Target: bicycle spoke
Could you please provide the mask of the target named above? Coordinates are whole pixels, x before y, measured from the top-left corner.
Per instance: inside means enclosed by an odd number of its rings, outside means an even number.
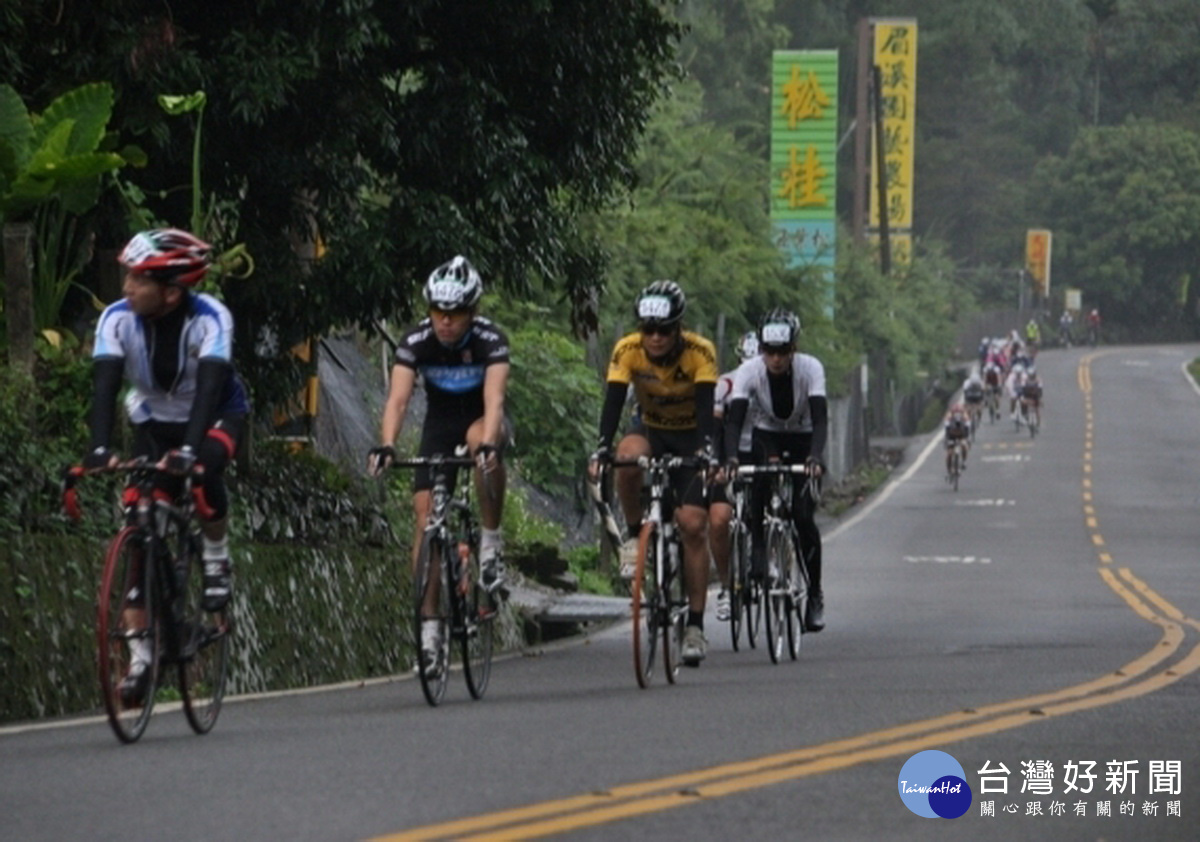
[[[472,548],[467,555],[467,569],[465,577],[466,594],[459,600],[461,614],[457,622],[462,622],[462,652],[464,671],[469,692],[474,699],[481,699],[486,691],[490,677],[493,649],[493,639],[497,608],[492,596],[486,592],[480,584],[478,553]],[[459,557],[461,563],[462,557],[461,551]]]

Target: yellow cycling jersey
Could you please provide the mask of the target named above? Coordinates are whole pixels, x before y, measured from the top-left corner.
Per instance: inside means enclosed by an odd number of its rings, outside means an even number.
[[[696,383],[717,383],[718,375],[715,347],[708,339],[689,331],[682,331],[683,350],[672,364],[663,367],[653,364],[644,350],[640,331],[628,334],[615,344],[607,374],[608,383],[632,384],[644,424],[649,427],[667,430],[694,429],[697,425],[695,398]]]

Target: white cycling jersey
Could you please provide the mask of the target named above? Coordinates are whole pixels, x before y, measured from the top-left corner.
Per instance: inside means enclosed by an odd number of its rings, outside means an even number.
[[[152,331],[147,331],[143,319],[134,312],[125,298],[104,309],[97,326],[93,359],[124,359],[124,376],[132,387],[126,397],[126,407],[131,423],[140,424],[151,420],[170,423],[187,423],[195,399],[197,370],[201,359],[212,359],[231,363],[234,327],[231,312],[219,301],[206,293],[189,294],[190,306],[180,333],[178,375],[169,389],[165,390],[154,380]],[[226,392],[225,399],[237,404],[220,408],[244,410],[245,397],[239,386],[233,394]]]
[[[809,397],[826,397],[825,372],[822,363],[810,354],[794,353],[791,370],[794,402],[790,415],[784,419],[775,416],[771,396],[765,359],[761,357],[752,358],[744,363],[736,370],[730,400],[748,399],[749,403],[748,417],[753,421],[745,427],[776,432],[812,432],[813,426],[809,405]]]
[[[732,394],[733,385],[737,370],[736,369],[719,376],[714,396],[714,407],[723,416],[727,415]],[[752,444],[754,406],[748,408],[746,423],[743,424],[738,445],[739,452],[750,452]]]

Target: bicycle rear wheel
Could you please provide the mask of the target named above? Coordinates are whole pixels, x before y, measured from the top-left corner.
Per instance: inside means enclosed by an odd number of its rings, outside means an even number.
[[[785,589],[782,582],[784,574],[782,565],[786,559],[784,545],[786,537],[782,529],[773,525],[768,532],[766,548],[768,569],[763,590],[763,611],[768,653],[772,662],[778,664],[782,658],[788,608]]]
[[[492,661],[494,628],[497,615],[497,606],[493,597],[480,585],[480,567],[476,550],[470,547],[466,555],[467,569],[465,575],[466,594],[461,597],[461,635],[463,665],[467,686],[472,697],[477,700],[482,698],[489,684]],[[459,563],[463,561],[462,545],[460,545]],[[460,588],[465,585],[460,579]]]
[[[144,534],[135,526],[125,526],[112,541],[107,549],[98,598],[97,625],[98,670],[101,691],[109,723],[117,737],[124,743],[134,743],[143,734],[152,713],[159,668],[159,633],[157,593],[153,583],[152,565]],[[122,698],[120,686],[130,669],[134,646],[142,650],[148,672],[143,699]]]
[[[445,696],[450,665],[450,652],[449,639],[451,628],[450,586],[448,581],[445,544],[441,538],[427,533],[422,540],[414,583],[414,614],[418,673],[425,698],[431,706],[437,706]],[[426,651],[422,639],[423,624],[427,619],[437,623],[438,644],[435,650]],[[433,615],[426,616],[423,599],[431,586],[437,591]]]
[[[226,687],[231,629],[230,606],[218,612],[208,613],[203,608],[203,561],[199,533],[193,532],[184,537],[176,563],[182,579],[183,615],[178,631],[179,637],[178,677],[185,715],[192,729],[198,734],[209,733],[219,715]]]
[[[663,597],[657,579],[658,532],[655,524],[648,522],[643,524],[639,536],[638,553],[632,587],[633,652],[636,678],[640,688],[648,688],[652,678],[658,635],[659,614],[662,609]]]

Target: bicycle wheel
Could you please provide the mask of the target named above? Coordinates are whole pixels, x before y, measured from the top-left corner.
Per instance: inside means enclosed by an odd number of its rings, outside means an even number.
[[[806,608],[807,588],[805,583],[800,561],[799,539],[793,528],[784,544],[787,549],[787,561],[783,568],[788,571],[786,579],[786,625],[788,652],[791,660],[796,660],[799,654],[804,628],[804,612]]]
[[[450,662],[449,638],[451,629],[450,589],[448,581],[444,542],[439,535],[427,534],[423,538],[418,558],[414,594],[414,614],[418,673],[425,698],[431,706],[437,706],[444,697],[448,681]],[[435,651],[427,652],[422,644],[423,623],[427,620],[436,620],[439,644]],[[426,617],[423,599],[431,586],[438,591],[433,614]]]
[[[952,486],[956,493],[959,489],[959,481],[961,473],[961,453],[958,447],[954,446],[951,456],[951,470],[950,474]]]
[[[211,730],[219,715],[226,687],[231,629],[230,606],[218,612],[210,613],[203,610],[203,561],[199,533],[193,532],[184,537],[176,562],[177,575],[183,588],[182,599],[183,608],[182,619],[178,629],[178,677],[185,715],[192,729],[198,734],[205,734]]]
[[[152,712],[159,669],[159,632],[157,594],[144,535],[136,526],[125,526],[112,541],[107,550],[98,598],[97,625],[98,671],[101,691],[109,722],[115,734],[122,742],[133,743],[143,734]],[[149,661],[146,688],[142,699],[123,698],[119,687],[129,671],[135,646]]]
[[[785,534],[779,526],[769,527],[766,546],[768,569],[763,591],[763,617],[766,630],[766,641],[768,653],[772,662],[778,664],[782,658],[788,609],[785,588],[781,586],[783,577],[782,564],[785,559]]]
[[[639,535],[637,560],[632,585],[633,648],[635,672],[639,688],[648,688],[652,678],[658,635],[659,614],[662,609],[663,598],[656,575],[656,562],[659,543],[656,525],[648,522],[643,524]]]
[[[462,659],[467,686],[472,697],[477,700],[483,697],[489,682],[492,662],[494,629],[497,616],[497,606],[493,597],[480,585],[480,567],[477,553],[473,547],[465,552],[466,544],[459,544],[459,560],[461,565],[465,559],[467,568],[465,582],[460,579],[460,588],[467,587],[459,602],[462,616],[458,620],[461,624]]]
[[[751,540],[748,530],[744,533],[745,549],[744,555],[745,563],[743,569],[743,602],[742,607],[745,613],[745,629],[747,642],[752,649],[757,647],[758,638],[762,623],[763,607],[764,603],[762,581],[751,576]]]
[[[659,623],[662,629],[663,639],[663,663],[664,671],[669,683],[675,684],[681,664],[681,650],[686,621],[687,601],[683,591],[682,570],[668,568],[665,578],[665,586],[661,589],[662,603],[659,615]],[[676,559],[682,556],[682,549],[675,543]]]
[[[730,541],[729,582],[723,584],[727,585],[730,604],[729,625],[732,647],[735,652],[739,650],[741,631],[743,623],[743,603],[745,599],[747,559],[744,552],[745,542],[743,535],[745,527],[739,523],[735,523],[731,529]]]

